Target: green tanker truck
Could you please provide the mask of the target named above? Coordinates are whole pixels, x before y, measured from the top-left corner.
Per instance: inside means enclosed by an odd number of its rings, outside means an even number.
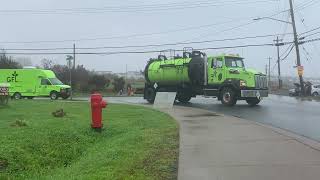
[[[183,57],[175,57],[171,59],[167,59],[164,55],[159,55],[157,59],[150,59],[145,68],[145,78],[146,80],[144,93],[144,97],[149,103],[153,103],[157,92],[177,92],[176,99],[180,102],[185,103],[190,101],[192,97],[196,97],[198,95],[203,95],[207,97],[217,97],[224,105],[231,106],[235,105],[238,100],[244,100],[250,105],[256,105],[261,101],[262,97],[268,97],[268,85],[266,75],[256,71],[245,68],[243,59],[237,55],[232,55],[208,56],[204,53],[199,51],[193,51],[191,52],[183,52]]]

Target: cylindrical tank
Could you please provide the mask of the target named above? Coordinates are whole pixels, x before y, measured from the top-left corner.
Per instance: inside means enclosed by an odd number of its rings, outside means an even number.
[[[182,84],[183,83],[195,85],[202,85],[204,81],[204,59],[200,56],[193,56],[190,58],[183,58],[166,60],[158,59],[149,61],[145,69],[145,78],[148,83],[157,83],[158,85],[162,85],[166,86]]]

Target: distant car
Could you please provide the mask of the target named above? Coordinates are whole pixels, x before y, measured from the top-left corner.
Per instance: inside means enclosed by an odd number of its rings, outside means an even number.
[[[298,96],[298,94],[296,90],[297,89],[289,89],[289,96]]]
[[[311,94],[313,96],[319,96],[320,94],[320,85],[312,85]]]
[[[300,96],[301,89],[300,88],[300,84],[296,83],[294,83],[295,87],[296,88],[290,89],[289,90],[289,96]]]

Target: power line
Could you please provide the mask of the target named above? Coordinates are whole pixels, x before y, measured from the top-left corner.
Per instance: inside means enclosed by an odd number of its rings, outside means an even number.
[[[320,33],[320,31],[318,32],[314,32],[316,33],[309,34],[305,36],[304,37],[304,38],[307,37],[315,35]]]
[[[304,34],[306,34],[310,32],[312,32],[316,30],[320,29],[320,27],[317,27],[310,30],[302,33],[300,33],[300,36]]]
[[[285,57],[281,58],[281,61],[284,61],[290,54],[295,46],[293,45],[292,45],[289,51]]]
[[[298,10],[302,10],[309,7],[314,5],[320,2],[319,0],[311,0],[311,1],[304,3],[303,3],[296,9]]]
[[[258,38],[271,37],[279,35],[283,35],[281,34],[271,34],[267,35],[262,35],[252,36],[240,37],[230,38],[220,39],[208,40],[200,41],[184,42],[168,43],[162,44],[158,44],[140,45],[120,46],[110,46],[90,47],[86,47],[80,48],[82,47],[75,48],[79,50],[84,49],[86,49],[84,50],[95,49],[120,49],[131,48],[150,47],[157,47],[166,46],[179,45],[198,44],[214,42],[229,41],[241,40],[246,39],[254,39]],[[37,50],[41,51],[54,50],[70,50],[74,48],[68,48],[64,47],[66,48],[13,48],[3,49],[11,51],[14,50],[22,51]],[[291,33],[285,33],[288,34],[293,34]]]
[[[181,10],[193,8],[203,8],[215,6],[236,5],[252,4],[261,3],[277,2],[279,0],[270,0],[240,1],[233,0],[229,1],[215,2],[210,1],[198,2],[184,2],[178,3],[156,4],[143,5],[131,6],[113,6],[98,8],[73,8],[51,9],[46,9],[34,10],[28,9],[6,10],[0,10],[0,13],[5,14],[22,14],[20,13],[27,14],[70,14],[89,13],[93,13],[116,12],[152,12],[156,11]]]
[[[52,40],[32,41],[4,41],[0,42],[0,44],[25,44],[44,43],[61,43],[70,42],[75,43],[73,42],[87,41],[108,40],[113,39],[130,38],[148,36],[163,34],[186,31],[197,29],[208,28],[214,26],[236,22],[237,22],[244,19],[248,19],[256,17],[257,16],[253,16],[251,17],[250,17],[235,19],[228,21],[220,22],[218,23],[208,24],[183,28],[172,30],[159,32],[136,34],[121,36],[106,37],[92,38],[71,39],[61,40]],[[255,22],[251,22],[244,24],[220,31],[222,32],[235,29],[243,26],[248,25]],[[285,12],[288,12],[288,10],[284,10],[282,11],[276,12],[268,16],[269,17],[273,17]]]
[[[62,42],[89,41],[104,40],[117,39],[128,38],[139,37],[157,35],[162,34],[166,34],[175,32],[179,32],[192,30],[197,29],[212,27],[213,26],[225,24],[234,22],[237,20],[229,20],[231,21],[226,21],[217,23],[209,24],[202,25],[189,27],[166,31],[156,32],[150,33],[136,34],[121,36],[104,37],[98,38],[86,38],[76,39],[58,40],[54,40],[34,41],[6,41],[0,42],[0,43],[5,44],[24,44],[43,43],[58,43]],[[241,19],[236,19],[239,20]]]
[[[81,55],[105,55],[124,54],[138,54],[153,53],[168,52],[174,50],[172,49],[167,49],[165,50],[161,50],[141,51],[125,51],[105,52],[76,52],[76,54]],[[196,48],[193,50],[200,50],[198,51],[209,50],[227,49],[234,48],[255,47],[271,46],[275,46],[274,45],[273,43],[265,43],[263,44],[252,44],[240,45],[232,46],[214,47]],[[42,53],[36,52],[9,52],[5,54],[16,55],[64,55],[73,54],[73,52],[40,52]],[[173,51],[179,52],[183,52],[185,50],[177,49]]]
[[[312,60],[312,57],[311,56],[304,46],[303,44],[302,47],[302,48],[305,56],[307,60],[307,61]]]
[[[289,45],[285,51],[279,56],[282,57],[293,47],[291,46],[295,46],[292,44],[290,45]]]
[[[299,42],[299,44],[309,43],[312,42],[316,41],[320,41],[320,38],[316,38],[316,39],[307,40]],[[286,56],[281,59],[281,61],[285,60],[290,54],[292,51],[294,47],[295,46],[292,46]]]

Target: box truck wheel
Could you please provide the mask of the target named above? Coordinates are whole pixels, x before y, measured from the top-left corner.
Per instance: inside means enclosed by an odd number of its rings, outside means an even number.
[[[221,92],[220,94],[221,98],[222,105],[223,104],[228,106],[232,106],[235,105],[237,101],[236,97],[235,92],[232,88],[228,87],[224,87]]]
[[[58,98],[58,93],[54,91],[53,90],[50,94],[50,98],[53,100],[59,99]]]
[[[19,92],[15,92],[17,93],[14,93],[13,98],[17,100],[22,98],[21,94]]]

